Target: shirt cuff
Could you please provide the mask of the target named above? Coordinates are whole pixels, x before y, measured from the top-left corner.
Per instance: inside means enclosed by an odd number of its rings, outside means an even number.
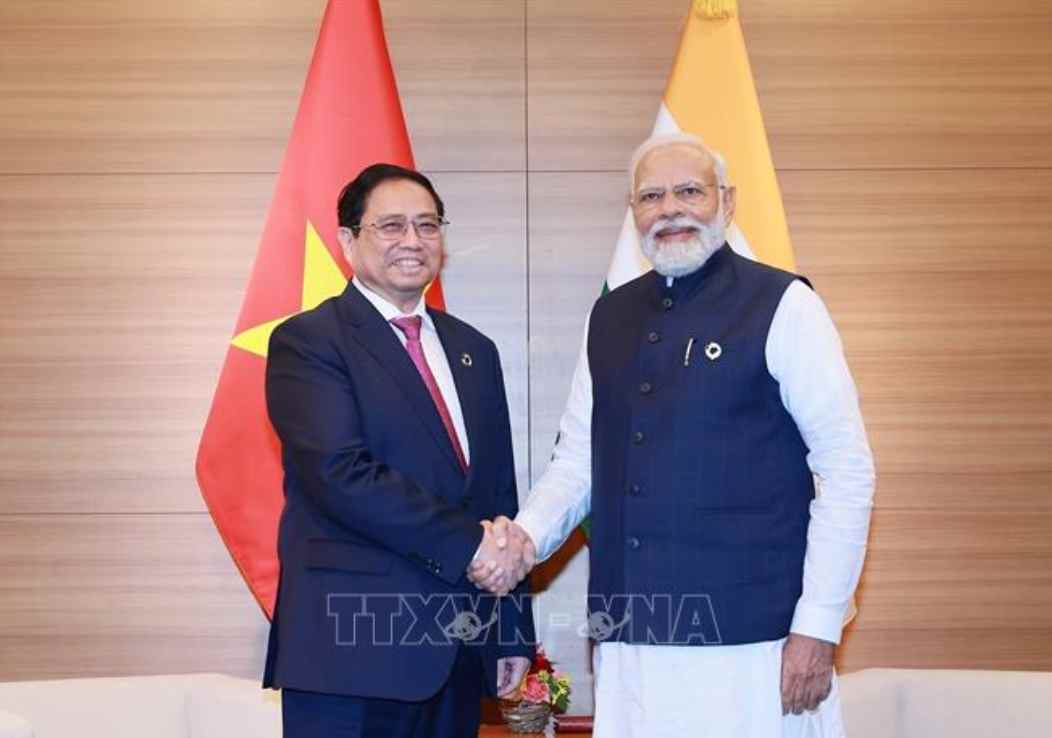
[[[801,602],[797,604],[790,630],[792,632],[811,637],[836,644],[840,643],[843,628],[844,610],[841,606],[831,607],[814,605]]]
[[[544,561],[547,557],[549,553],[542,550],[543,543],[541,533],[543,530],[543,523],[536,516],[530,508],[526,506],[516,517],[514,522],[520,526],[527,534],[533,543],[536,551],[538,562]]]

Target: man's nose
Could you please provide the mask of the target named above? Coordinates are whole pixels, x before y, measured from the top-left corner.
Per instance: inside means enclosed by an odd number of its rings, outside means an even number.
[[[673,192],[669,191],[663,195],[660,205],[659,212],[662,218],[677,218],[683,214],[682,205],[680,201]]]
[[[418,247],[422,246],[420,237],[417,233],[414,225],[411,222],[407,224],[406,231],[399,243],[400,246]]]

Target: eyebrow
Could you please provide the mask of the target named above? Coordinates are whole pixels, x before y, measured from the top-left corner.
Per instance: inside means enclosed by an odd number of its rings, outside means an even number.
[[[674,187],[679,187],[687,185],[700,185],[706,187],[711,187],[716,186],[719,182],[706,182],[700,179],[690,179],[671,185]],[[651,185],[642,185],[636,190],[640,192],[653,189],[665,189],[665,185],[653,184]]]
[[[376,216],[377,221],[392,218],[405,218],[411,220],[420,217],[439,217],[437,211],[424,211],[417,213],[414,215],[408,215],[404,213],[383,213]]]

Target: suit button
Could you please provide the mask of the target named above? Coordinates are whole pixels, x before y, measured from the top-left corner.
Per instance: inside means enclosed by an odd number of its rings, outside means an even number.
[[[648,394],[653,390],[652,385],[648,382],[643,382],[640,386],[640,392],[643,394]]]
[[[633,496],[637,496],[641,494],[641,487],[637,484],[631,484],[628,489],[628,493]]]
[[[652,331],[648,334],[647,339],[649,343],[653,344],[659,342],[661,338],[660,334]]]
[[[639,539],[635,537],[629,537],[627,540],[627,545],[630,550],[637,550],[641,547],[641,543]]]
[[[638,431],[633,434],[632,438],[632,442],[637,445],[642,444],[644,438],[644,434]]]
[[[435,574],[439,574],[440,573],[442,569],[442,565],[440,563],[436,562],[435,562],[432,567]]]
[[[671,297],[667,297],[662,300],[662,305],[666,311],[671,310],[674,304],[674,302]]]

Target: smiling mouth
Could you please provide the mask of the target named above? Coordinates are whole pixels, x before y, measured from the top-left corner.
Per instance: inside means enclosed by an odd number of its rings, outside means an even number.
[[[660,239],[681,239],[695,236],[699,230],[692,226],[678,226],[676,227],[668,227],[658,230],[655,235]]]
[[[420,268],[424,266],[424,262],[422,259],[415,257],[402,257],[392,261],[390,265],[404,269],[409,269]]]

